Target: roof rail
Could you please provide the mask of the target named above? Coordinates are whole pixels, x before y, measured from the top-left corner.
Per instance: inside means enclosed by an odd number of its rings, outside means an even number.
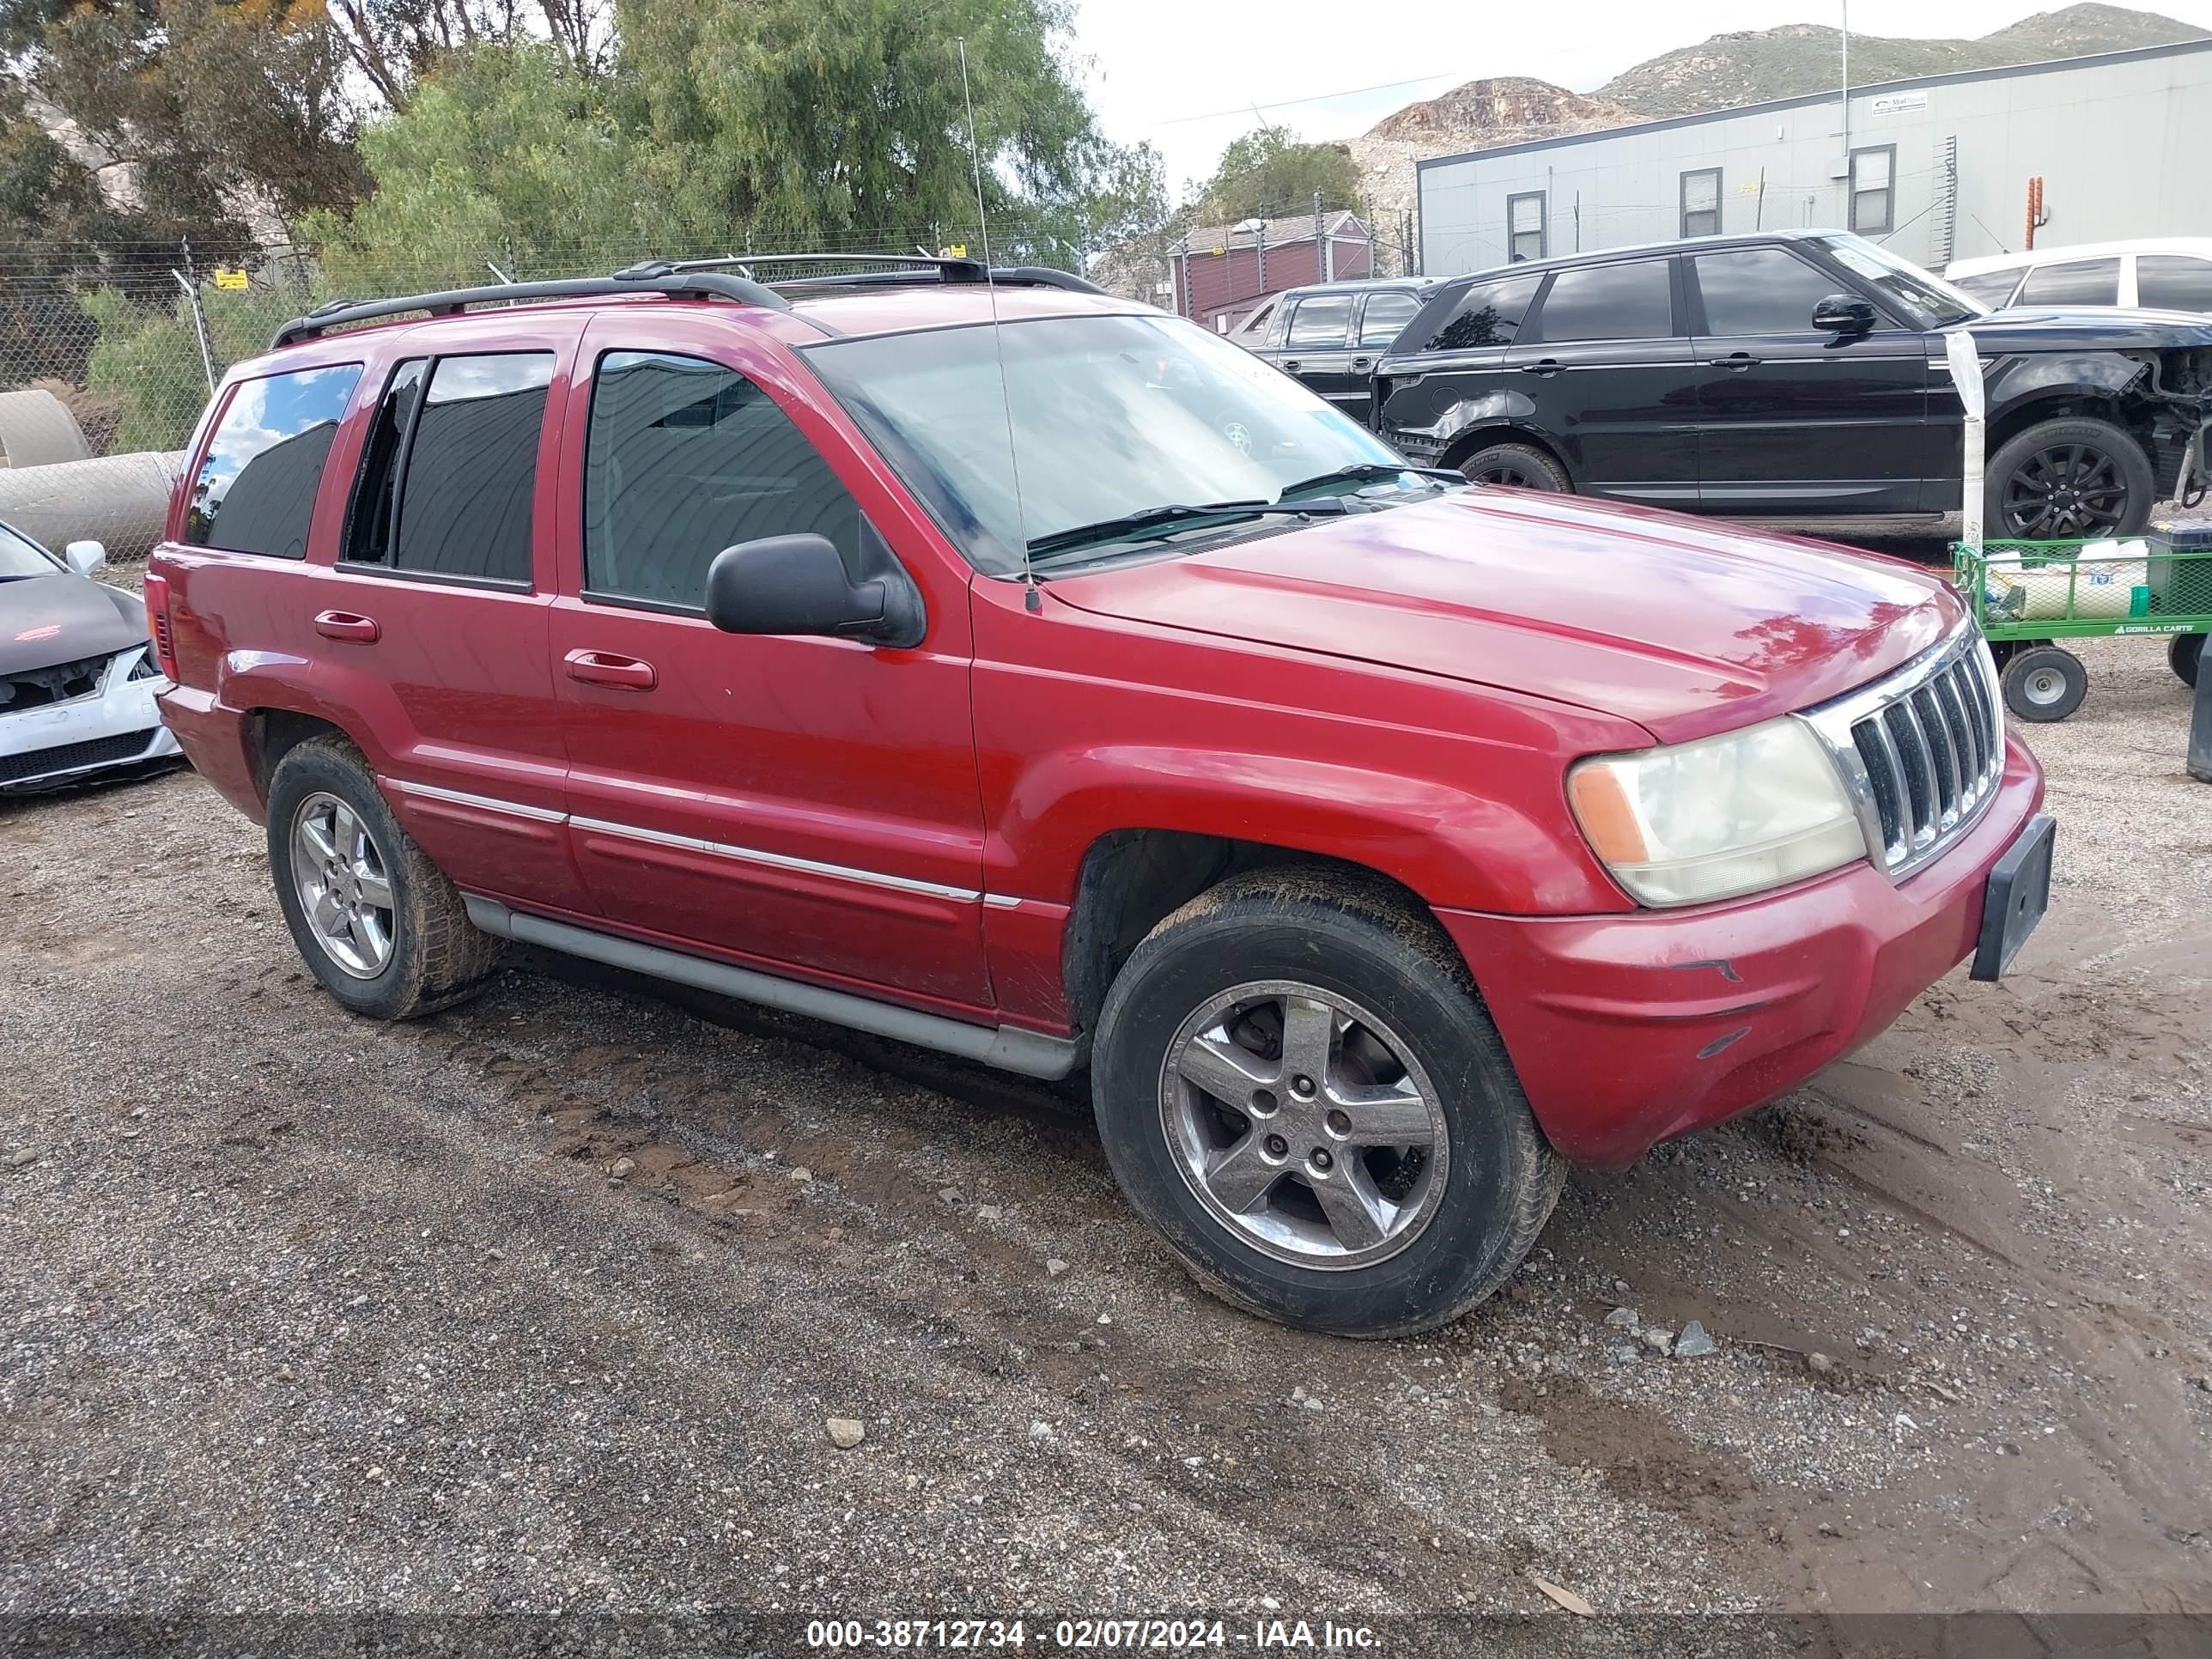
[[[938,281],[943,283],[1047,286],[1107,296],[1107,291],[1078,275],[1046,266],[987,267],[980,259],[918,255],[826,252],[721,256],[690,261],[649,260],[629,267],[617,275],[642,279],[718,267],[749,271],[751,267],[856,262],[896,268],[768,279],[774,286],[787,288],[846,285],[879,285]]]
[[[272,350],[353,325],[417,313],[435,316],[453,315],[476,305],[655,293],[670,297],[720,299],[788,312],[790,302],[766,285],[741,276],[635,268],[617,276],[508,283],[413,295],[367,301],[332,301],[281,325],[271,340]]]

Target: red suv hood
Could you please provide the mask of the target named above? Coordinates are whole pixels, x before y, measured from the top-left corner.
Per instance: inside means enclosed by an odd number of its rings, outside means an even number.
[[[1642,508],[1595,504],[1564,496],[1478,489],[1403,507],[1323,520],[1309,528],[1194,555],[1053,580],[1053,595],[1100,615],[1407,668],[1558,700],[1635,720],[1663,742],[1691,739],[1818,703],[1878,677],[1936,642],[1958,623],[1962,605],[1947,581],[1913,565],[1820,544]]]

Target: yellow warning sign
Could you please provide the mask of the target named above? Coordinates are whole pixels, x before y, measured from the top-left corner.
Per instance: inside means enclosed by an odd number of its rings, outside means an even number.
[[[250,287],[249,274],[245,269],[218,267],[214,270],[214,283],[218,289],[228,290],[245,290]]]
[[[967,257],[968,250],[964,243],[949,244],[941,249],[939,257],[946,258],[963,258]]]

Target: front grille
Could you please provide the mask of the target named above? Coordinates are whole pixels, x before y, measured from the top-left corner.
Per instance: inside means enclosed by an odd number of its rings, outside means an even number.
[[[2003,728],[1993,665],[1978,632],[1968,629],[1895,673],[1806,715],[1835,752],[1879,866],[1897,878],[1935,859],[1973,823],[1994,796],[2005,764]]]
[[[133,759],[143,754],[155,739],[155,732],[141,732],[68,744],[25,754],[0,757],[0,784],[10,784],[31,778]]]
[[[85,696],[96,690],[112,656],[104,655],[0,676],[0,713],[14,713]]]

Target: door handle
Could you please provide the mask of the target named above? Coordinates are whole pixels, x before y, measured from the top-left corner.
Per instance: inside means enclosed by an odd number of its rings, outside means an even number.
[[[568,653],[563,659],[566,672],[570,679],[584,684],[617,689],[644,690],[653,689],[657,684],[657,672],[649,662],[622,655],[580,647]]]
[[[376,641],[380,636],[380,626],[372,618],[354,613],[332,610],[319,613],[314,619],[315,631],[322,636],[334,640],[368,643]]]
[[[1299,370],[1302,365],[1300,360],[1289,360],[1283,362],[1281,366],[1284,372],[1294,374]]]
[[[1522,372],[1547,376],[1559,373],[1564,366],[1557,360],[1548,358],[1521,365]]]
[[[1756,365],[1762,361],[1744,352],[1738,352],[1708,360],[1710,366],[1719,367],[1733,370],[1742,370]]]
[[[1370,368],[1373,361],[1370,356],[1357,356],[1352,361],[1352,367],[1355,369],[1365,369]]]

